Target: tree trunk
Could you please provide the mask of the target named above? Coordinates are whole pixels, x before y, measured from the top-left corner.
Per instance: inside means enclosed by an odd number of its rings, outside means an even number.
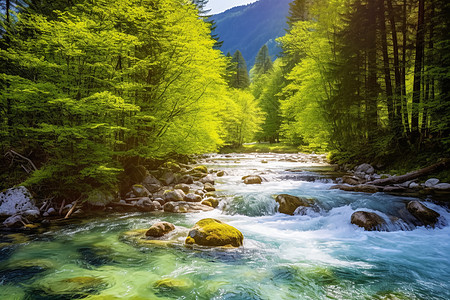
[[[419,0],[419,5],[418,18],[416,40],[415,60],[414,75],[413,92],[412,107],[411,130],[411,142],[416,143],[420,135],[419,124],[419,114],[421,98],[422,69],[423,67],[424,45],[424,10],[425,12],[424,4],[425,0]]]
[[[409,135],[410,132],[409,119],[407,103],[406,86],[406,59],[407,37],[407,0],[403,0],[403,16],[402,33],[402,37],[403,41],[402,42],[403,46],[402,51],[401,77],[401,100],[402,122],[403,122],[406,134]]]
[[[379,5],[379,20],[381,37],[382,45],[382,49],[384,69],[384,75],[386,92],[388,113],[389,125],[391,129],[394,125],[394,116],[393,93],[391,78],[391,74],[390,67],[388,50],[386,33],[385,14],[385,9],[384,0],[380,0]]]
[[[375,141],[375,134],[377,130],[377,95],[378,91],[377,78],[377,60],[376,37],[376,21],[377,5],[376,0],[369,0],[367,8],[368,12],[367,45],[367,68],[368,72],[367,79],[367,97],[366,101],[367,105],[367,115],[368,137],[370,142]]]

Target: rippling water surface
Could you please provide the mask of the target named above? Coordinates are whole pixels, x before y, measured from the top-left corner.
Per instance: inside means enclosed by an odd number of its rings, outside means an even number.
[[[0,299],[450,299],[450,228],[447,224],[450,218],[448,209],[429,202],[425,204],[441,214],[440,228],[430,229],[419,227],[389,217],[402,215],[405,205],[411,198],[390,196],[382,193],[372,194],[352,193],[330,189],[334,175],[326,165],[283,161],[284,155],[240,155],[231,157],[214,156],[207,163],[209,168],[226,170],[227,175],[217,179],[216,187],[222,200],[219,209],[207,213],[166,215],[149,213],[145,214],[117,215],[56,228],[39,235],[8,234],[3,237],[0,246]],[[193,250],[182,247],[182,237],[178,244],[172,247],[141,245],[124,238],[124,233],[130,230],[147,228],[156,221],[170,221],[180,228],[189,228],[197,221],[206,217],[217,218],[239,229],[245,236],[244,247],[236,250]],[[281,193],[314,198],[319,209],[307,211],[305,215],[290,216],[277,213],[274,196]],[[389,232],[367,232],[349,223],[352,213],[362,209],[376,212],[388,220]],[[266,181],[261,185],[243,185],[241,176],[259,173]],[[295,167],[299,172],[286,172]]]

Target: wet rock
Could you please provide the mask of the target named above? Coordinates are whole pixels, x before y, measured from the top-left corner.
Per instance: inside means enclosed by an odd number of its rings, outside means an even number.
[[[170,185],[175,182],[175,174],[173,172],[169,171],[168,171],[164,173],[161,179],[164,184],[166,185]]]
[[[380,188],[376,186],[372,185],[360,184],[362,185],[358,185],[354,186],[354,190],[352,191],[358,192],[371,193],[375,193],[379,192]]]
[[[361,183],[361,179],[355,176],[351,176],[347,175],[342,177],[342,182],[346,184],[353,185],[357,185]]]
[[[20,186],[21,187],[11,188],[6,190],[0,193],[0,216],[12,216],[17,214],[21,214],[23,212],[27,210],[37,210],[39,209],[35,206],[35,202],[27,188]]]
[[[203,201],[202,202],[203,205],[205,205],[215,208],[219,205],[219,201],[215,198],[211,198],[213,197],[209,198],[208,198]]]
[[[197,190],[193,192],[195,193],[194,194],[198,195],[202,197],[206,194],[201,190]]]
[[[157,201],[153,201],[152,203],[153,203],[155,210],[161,210],[162,208],[162,207],[161,203]]]
[[[190,189],[189,185],[185,184],[178,184],[176,185],[175,185],[174,189],[178,189],[182,190],[185,194],[188,194],[190,190]]]
[[[407,210],[415,217],[419,220],[426,226],[432,226],[434,227],[438,221],[440,214],[433,210],[428,208],[421,203],[417,201],[410,201],[407,205]]]
[[[189,193],[191,194],[187,194],[184,198],[184,201],[189,202],[201,202],[202,200],[202,196],[198,195],[199,194]]]
[[[216,174],[217,177],[223,177],[225,174],[225,172],[223,171],[218,171]]]
[[[173,191],[168,191],[164,193],[165,201],[183,201],[185,196],[185,194],[182,190],[178,189],[177,189]]]
[[[310,207],[311,205],[311,200],[309,200],[305,198],[301,198],[294,196],[286,194],[281,194],[276,197],[276,202],[279,203],[279,212],[284,214],[293,215],[296,209],[301,206],[306,207]]]
[[[190,231],[185,241],[186,244],[191,245],[196,244],[196,245],[217,247],[218,246],[226,246],[239,247],[243,245],[243,236],[241,232],[237,229],[216,219],[209,218],[198,221],[195,225]]]
[[[334,185],[329,188],[332,189],[339,189],[345,191],[353,191],[355,190],[355,186],[348,185],[342,184],[337,184],[339,185]]]
[[[153,224],[145,234],[148,237],[161,237],[166,234],[174,230],[175,230],[175,226],[172,224],[168,222],[159,222],[154,224]]]
[[[7,218],[3,223],[4,226],[9,227],[15,228],[22,227],[24,226],[24,222],[22,217],[19,215],[15,215]]]
[[[166,291],[169,290],[169,291],[180,290],[184,290],[188,289],[192,286],[192,282],[189,280],[170,278],[166,278],[164,279],[158,280],[154,285],[155,288]]]
[[[137,197],[149,197],[151,194],[144,186],[139,184],[134,184],[136,185],[133,185],[131,189],[132,189],[132,193]]]
[[[351,217],[351,223],[363,228],[368,231],[378,231],[382,230],[385,225],[386,227],[386,223],[384,219],[375,213],[371,212],[362,211],[358,211],[354,213],[353,213]]]
[[[186,184],[190,184],[194,183],[194,178],[190,175],[182,175],[184,176],[180,177],[179,182],[180,183]]]
[[[448,183],[439,183],[433,186],[433,188],[437,190],[450,190],[450,184]]]
[[[86,295],[84,294],[94,293],[99,290],[105,288],[107,285],[103,279],[94,277],[86,276],[80,276],[52,282],[43,285],[42,290],[49,294],[56,295],[64,299],[67,298],[60,295],[70,296],[73,300],[80,297],[80,295]]]
[[[155,197],[154,202],[159,202],[161,206],[162,205],[163,205],[167,202],[165,200],[159,197],[157,198],[156,199]]]
[[[209,183],[205,183],[204,188],[205,191],[208,192],[212,192],[216,190],[214,186],[213,185]]]
[[[139,199],[136,204],[137,207],[142,211],[150,212],[155,210],[155,207],[152,200],[150,198],[146,197]]]
[[[373,167],[369,164],[365,163],[360,165],[355,168],[355,173],[358,174],[366,174],[370,175],[374,174],[375,171]]]
[[[208,175],[204,177],[199,180],[201,183],[205,184],[210,183],[208,184],[214,185],[215,183],[214,178],[212,174],[208,174]]]
[[[269,162],[266,160],[262,160],[261,163],[266,164]]]
[[[249,176],[245,176],[241,179],[244,180],[245,185],[246,184],[261,184],[262,182],[262,178],[258,175],[247,175]]]
[[[430,188],[431,188],[438,184],[439,183],[439,179],[434,178],[430,178],[432,179],[429,179],[424,183],[425,187]]]

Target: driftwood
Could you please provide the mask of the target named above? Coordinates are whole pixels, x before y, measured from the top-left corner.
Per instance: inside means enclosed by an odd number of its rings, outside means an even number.
[[[65,204],[65,199],[63,199],[62,203],[59,210],[59,215],[61,215]]]
[[[20,166],[28,173],[30,173],[34,170],[35,172],[37,169],[37,168],[33,162],[28,158],[20,154],[13,150],[9,150],[5,155],[6,156],[10,155],[12,158],[13,161],[15,156],[16,156],[28,162],[28,163],[31,167],[31,169],[26,167],[23,165]]]
[[[70,210],[68,212],[64,218],[65,219],[69,218],[69,217],[72,213],[76,207],[78,202],[78,200],[76,200],[74,204]]]
[[[385,186],[385,185],[398,184],[424,176],[440,170],[450,166],[450,159],[445,159],[431,166],[415,171],[399,176],[394,176],[387,178],[383,179],[379,179],[365,183],[367,184]]]

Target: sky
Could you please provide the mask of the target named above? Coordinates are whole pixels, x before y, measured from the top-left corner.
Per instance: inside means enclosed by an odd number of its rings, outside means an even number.
[[[224,11],[230,8],[255,2],[258,0],[209,0],[207,7],[209,9],[211,9],[210,14],[216,14]]]

